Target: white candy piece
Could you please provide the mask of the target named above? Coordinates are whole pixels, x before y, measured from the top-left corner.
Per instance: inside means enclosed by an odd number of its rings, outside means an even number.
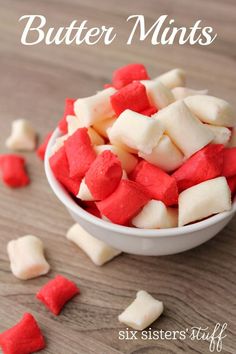
[[[44,256],[43,249],[43,244],[41,240],[37,237],[32,235],[27,235],[14,240],[10,241],[7,246],[7,250],[10,261],[11,269],[12,273],[19,279],[26,280],[41,276],[42,275],[47,274],[50,269],[50,267]]]
[[[217,177],[217,178],[206,181],[196,185],[183,191],[179,196],[179,226],[183,226],[191,222],[198,221],[214,214],[229,210],[231,209],[231,193],[225,177]]]
[[[79,191],[77,195],[77,199],[78,198],[84,201],[94,201],[94,199],[88,187],[85,182],[85,178],[83,178],[80,185]]]
[[[77,129],[82,128],[84,127],[82,122],[75,116],[68,115],[66,118],[68,125],[68,134],[69,136],[74,134]],[[95,131],[92,127],[88,127],[88,134],[90,138],[92,145],[100,145],[104,144],[104,139],[98,134],[96,130]]]
[[[162,82],[158,80],[144,80],[140,82],[145,86],[148,97],[151,104],[152,105],[159,109],[161,109],[167,106],[173,102],[174,102],[174,97],[170,89],[162,84]]]
[[[16,150],[21,150],[30,151],[35,149],[36,145],[36,134],[30,122],[24,119],[19,119],[12,122],[12,129],[10,137],[6,140],[6,145],[9,149]]]
[[[171,208],[167,207],[162,201],[152,200],[145,205],[139,214],[132,219],[132,223],[135,227],[139,228],[150,229],[160,229],[176,227],[178,226],[178,210],[175,208]]]
[[[97,122],[110,118],[114,116],[114,112],[111,105],[110,100],[110,96],[114,94],[117,91],[113,88],[107,88],[106,90],[100,91],[96,94],[92,96],[84,98],[77,99],[74,104],[74,111],[76,115],[83,124],[84,126],[88,127],[92,125]]]
[[[204,89],[205,90],[197,90],[185,87],[176,87],[172,89],[172,93],[174,97],[175,100],[179,100],[184,99],[189,96],[198,95],[206,95],[208,94],[208,90]]]
[[[213,133],[215,136],[213,140],[212,139],[212,143],[217,144],[221,144],[226,145],[229,141],[231,134],[230,128],[229,130],[228,128],[221,126],[216,126],[208,124],[205,124]]]
[[[163,303],[155,299],[147,292],[143,290],[137,292],[135,300],[118,316],[119,321],[125,324],[134,329],[139,330],[143,330],[156,320],[163,312],[164,308]]]
[[[128,174],[133,170],[136,165],[138,161],[138,159],[133,155],[119,147],[114,145],[110,145],[108,144],[106,145],[100,145],[95,147],[95,151],[97,154],[101,154],[103,151],[108,150],[109,150],[117,156],[121,163],[122,167]]]
[[[97,239],[91,235],[78,224],[74,224],[67,232],[66,237],[73,242],[85,252],[89,257],[96,265],[100,266],[104,264],[121,253],[121,251],[115,249],[109,246],[103,242]]]
[[[64,143],[68,137],[70,135],[66,134],[57,138],[56,139],[54,144],[51,149],[51,153],[52,155],[60,149],[64,144]]]
[[[110,143],[115,146],[121,149],[126,152],[130,153],[131,154],[136,154],[138,153],[137,149],[132,148],[121,142],[112,138],[113,137],[109,137]]]
[[[140,152],[137,154],[141,157],[152,164],[155,165],[168,172],[172,171],[178,168],[183,163],[184,157],[183,155],[177,147],[173,144],[171,140],[168,136],[164,134],[161,138],[157,146],[155,147],[154,148],[150,154],[144,154]]]
[[[195,96],[190,96],[184,99],[186,104],[193,114],[195,114],[202,122],[220,126],[233,127],[236,123],[236,115],[231,105],[226,101],[222,99],[216,97],[205,95],[193,95]]]
[[[176,68],[165,73],[155,79],[156,80],[160,80],[162,83],[164,85],[170,89],[175,88],[173,87],[185,86],[186,80],[186,72],[182,69]]]
[[[116,117],[108,119],[107,119],[94,124],[93,127],[100,135],[106,138],[108,138],[108,134],[107,131],[114,123],[116,119]]]
[[[95,146],[97,145],[101,145],[105,143],[104,139],[91,127],[89,127],[88,130],[88,134],[90,138],[91,142],[91,144]]]
[[[126,110],[122,112],[108,132],[109,137],[114,145],[114,142],[121,143],[139,151],[143,153],[149,154],[152,150],[158,143],[160,139],[163,134],[164,128],[161,122],[130,110]]]
[[[227,147],[236,147],[236,129],[235,126],[232,130],[230,139],[227,145]]]
[[[78,117],[71,115],[67,115],[66,118],[67,123],[68,133],[69,136],[73,135],[76,131],[78,129],[84,127],[82,123],[78,118]]]
[[[159,119],[165,127],[165,131],[170,137],[173,142],[183,153],[187,157],[189,157],[212,141],[214,139],[214,135],[210,129],[205,125],[200,122],[191,112],[183,101],[176,101],[167,107],[161,110],[153,116],[158,122]]]

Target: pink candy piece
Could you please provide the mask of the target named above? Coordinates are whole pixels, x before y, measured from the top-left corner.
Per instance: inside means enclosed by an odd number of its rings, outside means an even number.
[[[67,157],[69,165],[70,177],[75,178],[83,178],[88,170],[91,164],[96,158],[96,154],[91,143],[87,128],[80,128],[66,140],[64,144]]]
[[[58,181],[62,183],[66,189],[74,195],[77,195],[80,187],[81,179],[79,178],[71,178],[69,175],[69,166],[64,146],[63,146],[51,156],[49,160],[50,166],[54,174]]]
[[[236,147],[232,147],[234,148],[225,148],[223,154],[223,164],[222,175],[226,177],[230,177],[236,175]]]
[[[138,163],[132,172],[130,178],[141,185],[143,185],[149,193],[152,199],[160,200],[161,201],[168,206],[175,205],[178,203],[178,191],[176,182],[174,178],[170,176],[165,172],[158,167],[151,164],[143,160]]]
[[[113,74],[112,80],[113,86],[117,89],[119,89],[127,85],[136,80],[148,80],[149,78],[145,67],[141,64],[129,64],[114,71]]]
[[[44,140],[39,147],[38,147],[36,152],[38,156],[41,160],[44,160],[46,149],[49,141],[52,134],[52,132],[51,132],[47,134]]]
[[[136,215],[137,215],[141,208],[151,199],[147,191],[139,184],[129,180],[121,180],[121,181],[117,189],[107,198],[102,201],[96,203],[97,206],[101,214],[105,216],[112,222],[121,225],[128,225],[131,219]]]
[[[140,112],[142,114],[150,117],[158,111],[156,107],[152,106],[149,107],[144,110]]]
[[[79,289],[75,283],[60,275],[57,275],[54,279],[45,284],[36,295],[36,296],[53,314],[57,316],[61,311],[65,304],[70,300],[76,295],[80,293]]]
[[[124,110],[128,109],[132,110],[136,112],[141,112],[146,110],[150,108],[150,105],[146,91],[146,89],[144,85],[137,81],[135,81],[124,87],[119,90],[110,97],[111,103],[112,106],[117,116],[119,116]]]
[[[99,218],[101,218],[101,216],[100,212],[97,207],[95,202],[91,201],[81,201],[80,204],[84,209],[85,210],[89,213]]]
[[[179,192],[205,181],[216,177],[221,175],[223,164],[223,154],[224,146],[220,144],[210,144],[202,149],[196,153],[185,162],[179,169],[175,171],[172,175],[176,180],[178,187]]]
[[[122,175],[122,169],[121,164],[117,157],[111,151],[107,150],[98,155],[97,157],[91,165],[85,176],[85,180],[86,184],[95,200],[102,200],[109,196],[117,187],[121,179]]]
[[[63,134],[66,134],[68,130],[67,123],[66,119],[67,115],[75,115],[74,110],[74,105],[75,99],[67,98],[66,97],[65,103],[65,107],[63,116],[60,121],[59,120],[58,126],[60,130]]]
[[[8,154],[4,155],[0,155],[0,169],[2,173],[2,178],[4,183],[8,186],[12,188],[24,187],[25,186],[29,184],[30,180],[26,172],[25,167],[25,159],[22,157],[18,155],[12,154]]]
[[[45,348],[45,342],[44,338],[36,321],[33,316],[29,313],[25,313],[23,317],[20,322],[13,327],[0,334],[0,345],[4,354],[29,354],[34,353],[41,350]]]

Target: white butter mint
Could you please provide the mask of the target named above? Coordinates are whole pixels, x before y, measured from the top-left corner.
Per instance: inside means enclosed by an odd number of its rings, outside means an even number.
[[[208,90],[197,90],[186,87],[176,87],[172,89],[172,93],[176,101],[177,100],[184,99],[189,96],[196,95],[206,95],[208,92]]]
[[[53,154],[59,150],[64,144],[64,143],[67,139],[70,136],[67,134],[64,135],[57,138],[56,139],[54,144],[51,149],[51,154]]]
[[[170,89],[175,88],[173,87],[185,86],[186,80],[186,72],[182,69],[176,68],[165,73],[155,79],[161,81],[162,83],[163,84]]]
[[[155,200],[151,200],[146,204],[138,215],[132,219],[132,224],[138,228],[151,229],[159,229],[177,227],[178,225],[178,210],[175,208],[171,208],[167,207],[163,202]]]
[[[66,119],[68,126],[68,135],[70,136],[74,134],[77,129],[82,128],[84,127],[83,122],[82,122],[75,116],[68,115],[66,118]],[[90,138],[92,146],[93,145],[99,145],[104,144],[104,139],[97,133],[98,132],[91,127],[88,127],[88,134]]]
[[[149,100],[151,104],[152,105],[159,109],[161,109],[169,105],[170,103],[174,102],[174,97],[170,89],[162,84],[161,81],[157,80],[144,80],[140,82],[145,86]]]
[[[113,117],[113,118],[106,119],[94,124],[93,123],[93,128],[102,136],[106,138],[108,138],[108,134],[107,131],[114,123],[116,119],[116,118]]]
[[[37,237],[32,235],[27,235],[14,240],[10,241],[7,246],[7,251],[9,256],[12,273],[19,279],[25,280],[37,277],[42,275],[48,273],[50,267],[44,256],[43,249],[43,244],[41,240]]]
[[[97,154],[101,154],[103,151],[108,150],[109,150],[117,156],[121,163],[122,167],[128,174],[133,170],[136,165],[138,161],[138,159],[133,155],[119,147],[114,145],[110,145],[108,144],[106,145],[100,145],[95,147],[95,151]]]
[[[176,101],[167,107],[161,110],[153,116],[157,121],[161,121],[165,128],[165,132],[169,135],[171,139],[179,149],[183,152],[186,157],[189,157],[212,141],[214,139],[214,135],[212,131],[206,126],[197,119],[191,112],[183,101]]]
[[[66,118],[68,131],[68,135],[70,136],[74,134],[77,129],[84,127],[82,123],[78,118],[79,117],[77,117],[73,115],[67,115]]]
[[[110,118],[115,115],[111,105],[110,100],[110,96],[114,94],[117,91],[113,88],[108,88],[92,96],[84,98],[77,99],[74,104],[74,111],[76,115],[83,124],[84,126],[88,127],[92,125],[97,122]]]
[[[155,147],[154,148],[150,154],[144,154],[140,152],[137,154],[141,157],[152,164],[155,165],[168,172],[172,171],[179,167],[183,162],[184,158],[183,154],[180,151],[172,142],[170,138],[166,135],[163,135],[160,140],[157,146]]]
[[[125,324],[134,329],[139,330],[143,330],[156,320],[163,312],[164,308],[163,303],[153,298],[150,294],[143,290],[139,290],[136,295],[136,298],[118,317],[119,321]]]
[[[91,235],[78,224],[74,224],[68,231],[66,237],[73,242],[85,252],[89,257],[96,265],[100,266],[109,261],[121,253],[121,251],[115,249],[109,246],[103,242],[95,238]]]
[[[126,145],[131,148],[139,151],[143,153],[151,153],[152,149],[157,145],[160,139],[163,134],[164,128],[161,122],[130,110],[126,110],[122,112],[108,132],[109,137],[113,144],[120,143]]]
[[[194,96],[190,96],[184,99],[186,104],[189,108],[202,122],[220,126],[233,127],[236,123],[236,115],[231,105],[226,101],[222,99],[211,96],[203,95],[196,95]]]
[[[204,124],[213,132],[214,136],[214,138],[212,141],[213,144],[221,144],[226,145],[229,141],[231,134],[230,128],[229,130],[228,128],[221,126],[216,126],[208,124]]]
[[[88,187],[85,182],[85,178],[83,178],[80,185],[79,191],[77,195],[77,199],[78,198],[85,201],[94,201],[94,199]]]
[[[10,137],[6,140],[6,146],[11,149],[16,150],[34,150],[36,146],[36,134],[30,122],[24,119],[19,119],[12,122],[12,129]]]
[[[191,222],[194,222],[205,218],[214,214],[229,210],[231,209],[231,193],[225,177],[217,177],[217,178],[206,181],[196,185],[183,191],[179,196],[179,226],[183,226]]]

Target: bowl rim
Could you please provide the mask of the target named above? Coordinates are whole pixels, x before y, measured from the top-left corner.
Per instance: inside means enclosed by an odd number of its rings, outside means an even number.
[[[54,143],[56,138],[60,136],[60,132],[57,127],[52,134],[49,141],[46,149],[44,163],[45,171],[48,182],[58,199],[70,210],[75,214],[79,216],[89,222],[95,225],[117,233],[127,234],[131,236],[139,237],[141,236],[150,238],[167,237],[176,236],[190,233],[195,232],[202,230],[222,221],[223,220],[228,217],[233,216],[236,210],[236,197],[232,204],[232,208],[228,211],[213,215],[206,219],[189,225],[178,227],[162,229],[145,229],[123,226],[108,222],[97,217],[89,213],[77,204],[71,197],[64,187],[58,182],[53,173],[50,167],[49,160],[51,149]]]

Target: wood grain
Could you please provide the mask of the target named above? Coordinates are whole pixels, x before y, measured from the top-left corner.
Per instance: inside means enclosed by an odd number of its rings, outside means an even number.
[[[28,188],[14,191],[0,186],[0,238],[1,242],[0,259],[0,332],[16,323],[25,311],[31,311],[39,321],[47,340],[47,348],[41,353],[60,354],[97,354],[130,353],[140,354],[209,353],[209,345],[204,341],[178,340],[148,341],[138,340],[122,341],[118,339],[118,331],[125,327],[117,321],[117,316],[133,299],[138,289],[145,289],[165,303],[165,314],[152,326],[153,330],[181,330],[195,326],[209,327],[212,331],[217,322],[228,324],[222,353],[235,353],[236,328],[235,323],[236,260],[235,219],[218,235],[207,244],[185,253],[166,257],[142,257],[125,254],[99,269],[78,249],[65,239],[65,232],[73,222],[64,208],[55,197],[47,184],[42,163],[36,158],[34,152],[26,155],[32,183]],[[63,111],[64,97],[77,97],[92,94],[110,79],[112,70],[129,62],[142,61],[153,76],[175,67],[184,67],[188,72],[189,86],[209,89],[211,93],[235,103],[236,75],[236,48],[235,43],[236,3],[232,0],[190,0],[128,1],[88,0],[49,0],[33,2],[28,0],[2,0],[0,18],[0,56],[1,66],[0,101],[0,152],[6,151],[4,141],[9,134],[11,121],[19,117],[31,119],[41,137],[55,126]],[[99,45],[91,47],[85,46],[45,46],[23,47],[20,43],[21,26],[17,21],[23,14],[44,14],[52,26],[66,25],[74,19],[88,19],[90,26],[106,24],[116,27],[119,39],[109,46]],[[175,18],[177,24],[189,26],[198,19],[202,19],[205,25],[213,26],[219,37],[211,46],[152,46],[147,42],[137,43],[128,47],[124,44],[130,31],[125,19],[133,13],[144,14],[149,25],[163,13]],[[53,270],[47,276],[23,283],[12,276],[6,252],[6,245],[9,240],[28,233],[36,234],[45,242],[47,256]],[[68,304],[59,317],[52,316],[35,298],[35,292],[58,272],[77,282],[81,289],[81,294]]]

